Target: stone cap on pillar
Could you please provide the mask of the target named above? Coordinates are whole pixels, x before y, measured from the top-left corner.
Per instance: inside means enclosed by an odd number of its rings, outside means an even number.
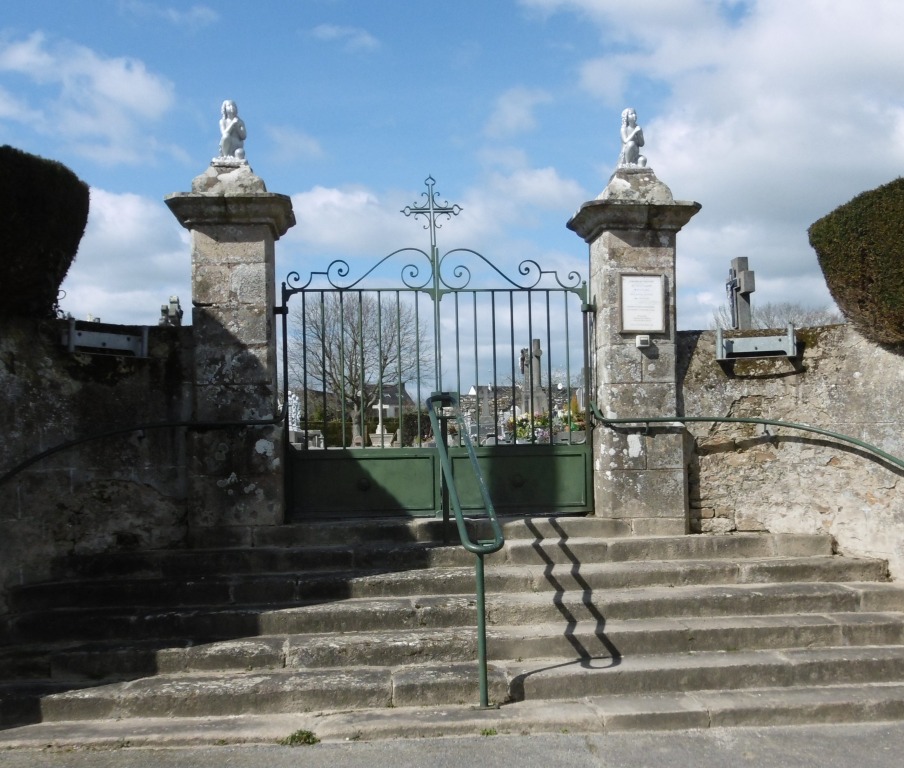
[[[659,180],[650,168],[623,167],[616,170],[605,189],[596,199],[583,204],[565,225],[589,243],[597,239],[603,231],[656,230],[678,231],[702,208],[700,203],[688,201],[675,201],[669,188]]]
[[[191,193],[176,193],[165,196],[164,201],[182,225],[188,229],[213,225],[238,225],[261,224],[269,226],[273,237],[277,239],[296,223],[290,196],[267,192],[263,180],[256,176],[247,164],[213,162],[207,170],[193,180]]]

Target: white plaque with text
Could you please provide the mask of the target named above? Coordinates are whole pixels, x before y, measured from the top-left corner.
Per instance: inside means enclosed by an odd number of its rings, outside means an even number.
[[[621,333],[665,333],[665,276],[660,275],[621,274],[620,281]]]

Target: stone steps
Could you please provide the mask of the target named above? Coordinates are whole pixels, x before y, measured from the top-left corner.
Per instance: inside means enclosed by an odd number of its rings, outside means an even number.
[[[363,663],[367,655],[381,658],[381,664],[401,664],[416,657],[433,661],[465,661],[476,657],[476,636],[473,627],[452,627],[382,629],[363,632],[261,635],[182,647],[157,647],[150,643],[122,646],[103,643],[34,649],[34,675],[60,679],[97,679],[168,672],[269,669],[286,667],[339,666],[345,663]],[[623,620],[584,619],[580,621],[562,616],[558,621],[488,627],[488,650],[490,659],[541,657],[555,653],[585,657],[608,656],[630,647],[632,653],[687,652],[725,648],[724,636],[730,632],[734,649],[778,647],[801,643],[804,647],[893,643],[901,639],[904,628],[900,614],[859,612],[747,616],[658,618]],[[27,657],[18,656],[21,677]]]
[[[513,699],[560,699],[602,695],[643,694],[651,691],[670,692],[686,692],[692,690],[740,690],[746,688],[782,687],[871,683],[904,683],[904,645],[810,648],[787,648],[757,651],[714,651],[694,653],[632,656],[613,661],[609,659],[565,664],[558,658],[507,665]]]
[[[55,565],[55,581],[14,589],[0,653],[0,723],[20,719],[55,721],[117,718],[200,717],[354,709],[361,712],[477,703],[474,558],[460,547],[442,546],[438,520],[328,523],[212,532],[195,542],[201,549],[74,557]],[[833,686],[904,687],[904,590],[889,581],[884,561],[834,556],[830,537],[771,535],[625,537],[607,521],[573,517],[505,521],[505,550],[486,559],[490,697],[500,702],[617,698],[623,707],[653,693],[683,707],[680,697],[707,691],[797,691]],[[639,709],[633,715],[638,723],[656,716]],[[484,521],[475,521],[475,536],[486,536]]]
[[[10,603],[19,613],[45,611],[61,604],[74,608],[127,606],[136,609],[244,605],[287,605],[314,600],[387,594],[397,595],[428,590],[436,594],[472,591],[474,582],[473,555],[468,565],[396,570],[364,568],[356,570],[240,573],[184,580],[151,576],[144,578],[99,578],[50,582],[14,589]],[[787,580],[810,581],[847,581],[880,580],[885,578],[885,564],[877,560],[816,555],[807,557],[760,557],[741,560],[723,558],[600,562],[592,560],[544,565],[489,559],[486,584],[488,592],[620,588],[631,586],[767,582]]]
[[[304,546],[349,546],[372,545],[377,542],[390,543],[445,543],[458,544],[458,532],[453,520],[447,525],[441,520],[430,518],[406,518],[363,520],[319,521],[273,527],[236,527],[211,529],[193,534],[191,538],[192,549]],[[528,518],[521,517],[500,518],[500,523],[507,541],[518,539],[589,537],[608,539],[627,536],[631,529],[622,522],[593,517],[575,516]],[[466,526],[472,538],[492,538],[490,526],[484,518],[466,518]]]
[[[337,668],[289,669],[251,672],[168,674],[51,694],[40,700],[42,718],[47,721],[121,718],[214,716],[369,708],[466,704],[473,700],[477,669],[472,661],[390,666],[366,665]],[[562,657],[516,662],[492,662],[489,671],[490,698],[499,702],[648,694],[652,691],[668,693],[872,684],[904,685],[904,645],[831,648],[798,648],[753,651],[681,653],[564,661]]]
[[[65,582],[74,579],[151,578],[199,581],[213,574],[328,572],[355,570],[393,570],[446,567],[473,563],[473,556],[457,544],[445,546],[437,543],[378,541],[362,545],[261,546],[257,547],[110,553],[95,555],[74,555],[55,565],[56,582]],[[489,564],[573,564],[579,562],[613,562],[715,558],[807,557],[833,554],[831,537],[815,536],[754,534],[726,536],[674,536],[602,539],[586,536],[575,537],[562,534],[550,539],[519,537],[508,541],[503,551],[487,558]],[[13,597],[36,590],[36,585],[13,590]]]
[[[881,562],[863,559],[816,557],[808,572],[806,559],[764,559],[738,565],[723,561],[682,563],[679,567],[657,562],[582,565],[578,571],[567,567],[546,569],[500,566],[487,571],[487,614],[490,624],[607,618],[631,618],[678,614],[691,617],[702,611],[723,615],[741,610],[757,613],[812,611],[904,610],[904,592],[884,582],[863,580],[878,577],[885,571]],[[195,642],[260,634],[367,631],[379,628],[474,625],[474,597],[463,590],[473,590],[473,569],[457,568],[345,577],[338,581],[316,577],[296,583],[305,587],[278,604],[226,600],[212,605],[115,605],[92,609],[60,589],[65,608],[32,610],[11,618],[6,629],[8,644],[39,643],[48,637],[72,641],[101,641],[116,637],[134,642],[151,640]],[[265,577],[251,597],[272,597]],[[780,580],[789,577],[813,577],[813,582]],[[5,654],[0,648],[0,669]]]
[[[904,719],[904,685],[892,683],[870,684],[760,688],[731,691],[700,691],[588,697],[581,699],[512,702],[498,709],[481,710],[469,705],[453,705],[322,711],[309,714],[251,714],[243,716],[167,717],[113,720],[57,721],[0,731],[0,748],[46,750],[122,749],[122,745],[159,749],[168,746],[210,747],[237,744],[270,745],[301,728],[315,732],[325,743],[398,738],[476,736],[493,732],[502,735],[612,733],[646,730],[699,730],[711,728],[844,724],[854,728],[863,723],[880,723]],[[728,732],[717,738],[732,737]]]
[[[680,653],[725,650],[725,635],[733,637],[731,651],[878,645],[899,643],[904,637],[904,617],[896,613],[826,613],[740,617],[672,618],[619,621],[550,622],[516,626],[489,626],[486,634],[489,660],[565,657],[602,659],[622,656],[628,648],[632,654]],[[166,674],[226,671],[246,671],[374,665],[397,666],[414,663],[467,662],[476,658],[476,633],[473,627],[385,630],[367,632],[278,635],[263,635],[180,648],[140,649],[81,648],[55,654],[53,675],[64,679],[93,678],[118,654],[120,673],[148,674],[147,669]]]

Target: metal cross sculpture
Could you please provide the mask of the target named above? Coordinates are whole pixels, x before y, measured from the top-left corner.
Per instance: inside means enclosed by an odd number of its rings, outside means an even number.
[[[421,194],[427,198],[427,202],[422,206],[414,205],[407,206],[400,211],[407,217],[425,216],[428,220],[424,227],[430,231],[432,257],[435,261],[436,241],[436,230],[442,226],[437,219],[443,215],[449,219],[461,212],[462,208],[458,204],[450,205],[447,201],[439,205],[436,198],[438,193],[434,191],[435,180],[429,175],[425,181],[427,191]]]
[[[429,175],[425,181],[427,191],[421,194],[428,200],[422,205],[409,205],[400,211],[407,217],[425,216],[427,220],[424,228],[429,230],[431,243],[430,259],[432,272],[432,291],[430,291],[433,301],[434,321],[433,325],[434,335],[434,350],[435,380],[438,391],[442,389],[440,324],[439,303],[443,292],[440,285],[440,270],[439,255],[436,243],[436,230],[442,226],[439,220],[443,216],[448,219],[459,214],[462,209],[458,204],[450,205],[447,201],[441,204],[437,200],[438,193],[434,191],[435,180]]]

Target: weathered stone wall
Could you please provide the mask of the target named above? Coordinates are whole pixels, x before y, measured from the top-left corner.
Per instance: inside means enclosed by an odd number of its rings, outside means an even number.
[[[887,558],[893,575],[904,578],[904,472],[863,450],[816,434],[782,428],[769,428],[768,435],[760,425],[688,424],[689,431],[698,439],[690,457],[691,530],[697,532],[766,531],[775,532],[825,532],[834,536],[842,553],[867,554]],[[735,361],[732,365],[720,365],[715,359],[714,333],[681,333],[679,341],[679,381],[684,415],[772,418],[816,426],[873,444],[895,456],[904,457],[904,419],[900,406],[904,399],[904,353],[883,349],[865,339],[847,325],[797,331],[804,353],[797,363],[784,358]]]
[[[43,459],[0,486],[0,614],[5,609],[8,586],[48,577],[53,558],[76,552],[149,548],[181,544],[185,540],[186,440],[184,429],[162,429],[121,435],[79,445]],[[69,353],[60,341],[65,322],[5,319],[0,336],[0,474],[36,454],[67,441],[136,424],[190,419],[191,399],[187,381],[191,328],[150,328],[148,358]],[[129,331],[126,327],[95,324],[91,329]]]

